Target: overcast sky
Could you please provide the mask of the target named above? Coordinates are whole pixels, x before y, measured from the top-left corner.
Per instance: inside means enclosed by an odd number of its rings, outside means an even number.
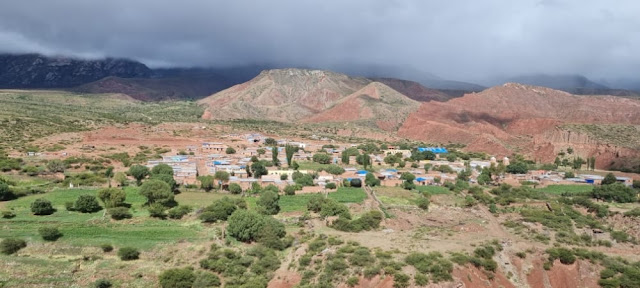
[[[593,77],[614,77],[637,78],[640,73],[640,0],[593,1],[589,0],[440,0],[436,1],[416,0],[232,0],[226,1],[204,0],[167,1],[161,0],[117,0],[99,1],[77,0],[21,0],[0,2],[0,52],[32,52],[90,57],[126,57],[141,61],[151,66],[222,66],[252,64],[328,67],[342,63],[355,63],[398,66],[428,72],[450,79],[477,81],[494,76],[539,73],[579,73]]]

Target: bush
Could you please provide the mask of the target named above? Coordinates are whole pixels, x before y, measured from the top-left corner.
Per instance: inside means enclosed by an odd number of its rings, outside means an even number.
[[[324,153],[318,153],[313,155],[313,162],[316,162],[322,164],[330,164],[331,160],[331,158],[328,154]]]
[[[429,280],[427,276],[424,274],[420,273],[416,273],[414,276],[414,281],[416,286],[425,286],[429,284]]]
[[[165,212],[166,211],[166,207],[165,207],[159,203],[154,203],[149,206],[148,209],[150,216],[151,217],[163,219],[166,219],[167,215]]]
[[[349,183],[350,183],[349,187],[358,187],[356,188],[362,187],[362,183],[361,179],[357,178],[352,178],[354,179],[351,179]]]
[[[164,206],[170,206],[175,203],[174,198],[174,194],[171,190],[171,188],[166,182],[159,180],[152,179],[147,181],[141,185],[140,190],[141,195],[147,198],[147,204],[159,203]]]
[[[204,271],[200,271],[196,273],[196,278],[194,282],[192,287],[195,288],[200,288],[219,287],[221,284],[220,278],[217,275],[210,272]]]
[[[21,249],[26,247],[27,245],[25,241],[21,239],[13,238],[6,238],[0,242],[0,253],[7,255],[13,254],[20,250]]]
[[[180,219],[192,211],[192,207],[185,205],[181,205],[168,210],[167,214],[169,218],[174,219]]]
[[[104,279],[100,279],[95,282],[94,281],[93,287],[96,288],[108,288],[112,287],[112,283],[108,280]]]
[[[328,166],[323,170],[331,174],[336,175],[340,175],[344,173],[345,171],[343,168],[337,165],[332,164]]]
[[[6,201],[11,200],[16,198],[16,197],[9,185],[5,183],[0,181],[0,201]]]
[[[288,179],[288,174],[284,174],[280,175],[280,180],[284,181]]]
[[[74,210],[77,211],[84,213],[93,213],[101,210],[102,208],[99,204],[96,197],[92,195],[80,195],[74,204]]]
[[[254,211],[239,209],[234,212],[228,219],[227,231],[230,236],[240,241],[244,242],[257,241],[264,233],[270,233],[280,238],[284,237],[286,233],[283,224],[269,216],[262,215]]]
[[[100,247],[101,248],[103,252],[107,253],[113,251],[114,248],[113,247],[111,244],[101,244]]]
[[[109,209],[108,208],[108,212],[113,220],[118,220],[128,219],[132,218],[132,215],[127,207],[117,207]]]
[[[235,201],[228,197],[223,197],[222,199],[216,200],[213,204],[208,206],[204,208],[203,212],[199,215],[199,219],[206,223],[212,223],[218,221],[226,221],[231,214],[241,207],[238,206],[239,202]]]
[[[335,189],[337,188],[335,183],[331,182],[329,184],[328,182],[325,186],[326,189]]]
[[[62,237],[62,234],[57,228],[53,227],[42,227],[38,229],[39,233],[43,239],[43,240],[48,241],[55,241]]]
[[[428,211],[429,205],[430,205],[430,201],[429,198],[425,197],[422,197],[417,200],[417,206],[423,210]]]
[[[552,262],[559,258],[561,263],[566,265],[573,264],[576,260],[576,258],[572,251],[568,249],[564,248],[551,248],[546,250],[546,251],[549,255],[549,260],[552,264]]]
[[[409,282],[410,278],[408,275],[401,273],[398,272],[394,274],[394,278],[393,287],[396,288],[400,288],[409,287]]]
[[[140,252],[135,248],[129,247],[124,247],[120,248],[117,254],[120,259],[124,261],[136,260],[139,259]]]
[[[31,210],[34,215],[50,215],[54,213],[55,211],[50,201],[43,198],[39,198],[34,201],[31,205]]]
[[[242,193],[242,189],[240,185],[236,183],[232,183],[230,184],[229,185],[229,190],[231,194],[238,194]]]
[[[2,211],[2,218],[7,219],[11,219],[15,217],[17,215],[14,212],[10,211]]]
[[[236,152],[237,151],[233,148],[231,147],[227,147],[229,148],[226,148],[225,153],[228,154],[235,154]]]
[[[287,195],[295,195],[295,192],[297,187],[294,185],[287,185],[283,190],[286,196]]]
[[[593,198],[609,202],[628,203],[637,202],[637,193],[632,188],[628,187],[621,183],[612,183],[614,184],[602,185],[594,188],[591,194],[592,198]]]
[[[181,269],[171,269],[167,270],[160,274],[159,279],[160,286],[164,288],[191,288],[196,280],[196,276],[191,268],[183,268]]]
[[[261,213],[267,215],[276,215],[280,211],[279,200],[279,194],[269,191],[267,191],[262,193],[262,194],[259,198],[256,203],[260,212]]]

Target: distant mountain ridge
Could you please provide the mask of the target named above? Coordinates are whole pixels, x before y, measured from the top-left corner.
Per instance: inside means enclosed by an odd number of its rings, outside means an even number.
[[[572,74],[561,74],[557,75],[541,74],[530,74],[510,78],[503,81],[550,88],[567,92],[578,95],[608,95],[617,96],[640,97],[640,92],[626,89],[614,88],[609,87],[606,85],[593,81],[582,75]]]
[[[48,57],[36,54],[23,54],[19,55],[11,54],[0,54],[0,88],[66,88],[80,85],[107,77],[112,76],[127,78],[140,77],[144,78],[152,76],[152,70],[143,64],[132,60],[110,58],[99,60],[86,60],[64,57]]]

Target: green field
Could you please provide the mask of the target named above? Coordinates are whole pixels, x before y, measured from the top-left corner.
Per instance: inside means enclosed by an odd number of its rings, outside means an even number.
[[[561,194],[566,192],[571,193],[583,193],[590,192],[594,189],[592,185],[584,184],[569,184],[567,185],[550,185],[546,187],[542,188],[538,188],[538,190],[542,191],[549,194],[557,195],[561,195]]]
[[[451,192],[448,188],[440,186],[430,186],[427,185],[423,186],[416,186],[416,189],[421,192],[427,192],[432,195],[448,194],[452,193]]]
[[[307,201],[317,194],[299,194],[297,195],[281,195],[280,197],[279,204],[282,212],[299,212],[306,211]],[[367,196],[362,188],[340,187],[334,192],[329,192],[327,197],[342,203],[362,203]],[[250,209],[254,208],[258,197],[248,197],[246,200]]]
[[[104,243],[108,243],[116,246],[131,246],[143,249],[148,249],[160,243],[174,242],[180,240],[195,240],[199,238],[198,234],[204,229],[198,220],[186,223],[168,220],[160,220],[148,217],[148,212],[142,206],[146,200],[138,193],[136,188],[126,188],[127,196],[127,203],[132,204],[133,219],[115,222],[111,221],[108,215],[104,215],[104,211],[93,213],[84,213],[65,211],[64,202],[72,202],[80,195],[86,194],[95,195],[98,190],[57,190],[45,194],[29,196],[5,203],[5,208],[14,211],[16,217],[12,219],[0,219],[0,224],[3,228],[0,232],[0,238],[13,237],[21,237],[26,238],[30,241],[41,241],[37,229],[44,226],[56,226],[64,235],[59,241],[76,246],[96,246]],[[43,216],[34,216],[30,210],[30,204],[37,198],[49,199],[57,210],[53,215]]]
[[[374,190],[379,200],[385,204],[390,205],[414,205],[415,201],[419,197],[418,193],[407,190],[400,187],[376,187]]]

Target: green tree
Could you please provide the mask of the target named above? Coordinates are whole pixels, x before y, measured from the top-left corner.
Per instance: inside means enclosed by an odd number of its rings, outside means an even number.
[[[154,204],[150,204],[147,208],[149,212],[150,217],[162,219],[166,219],[167,215],[166,212],[167,208],[161,204],[159,203],[152,203]]]
[[[209,175],[205,176],[199,176],[198,179],[200,182],[200,188],[208,192],[212,190],[215,186],[214,181],[214,177]]]
[[[262,215],[254,211],[242,209],[238,209],[228,219],[227,233],[232,237],[233,237],[239,241],[246,242],[257,241],[265,228],[272,229],[275,235],[280,238],[284,237],[286,233],[284,227],[284,225],[270,216]]]
[[[617,182],[616,176],[612,173],[608,173],[604,178],[601,183],[603,185],[608,185],[613,184]]]
[[[175,269],[170,269],[165,271],[160,274],[159,279],[160,286],[163,288],[191,288],[196,280],[196,276],[192,268],[183,268],[179,269],[177,268]]]
[[[582,165],[586,162],[581,157],[577,157],[573,160],[572,164],[572,168],[576,170],[581,169]]]
[[[139,259],[140,252],[136,249],[131,247],[121,247],[117,253],[117,254],[121,260],[126,261],[136,260]]]
[[[567,149],[567,153],[569,154],[573,154],[574,151],[572,147],[568,147]]]
[[[226,154],[235,154],[236,152],[236,150],[235,149],[231,147],[227,147],[225,151]]]
[[[262,177],[261,176],[269,174],[268,173],[268,171],[266,167],[260,162],[255,162],[251,164],[251,170],[254,178],[258,179]]]
[[[262,155],[266,154],[266,150],[263,148],[259,148],[255,151],[259,154],[257,155]]]
[[[264,139],[264,144],[270,146],[275,146],[277,145],[277,141],[273,138],[269,138],[271,137]]]
[[[627,203],[638,202],[637,193],[632,188],[628,187],[621,183],[616,183],[612,184],[604,185],[594,187],[593,191],[591,193],[592,198],[593,198],[609,202]]]
[[[121,172],[117,172],[114,176],[114,179],[121,187],[126,186],[128,179],[125,173]]]
[[[108,179],[108,184],[110,188],[111,186],[111,180],[114,176],[114,167],[112,166],[108,166],[104,173],[104,174],[107,179]]]
[[[569,171],[567,172],[565,172],[564,178],[567,179],[571,178],[575,178],[575,174],[573,172]]]
[[[562,163],[559,157],[556,157],[554,161],[554,164],[557,166],[561,166]]]
[[[168,184],[163,181],[157,180],[150,180],[142,184],[140,188],[140,194],[147,198],[147,204],[150,205],[154,203],[158,203],[165,206],[170,206],[175,204],[174,195],[170,188]]]
[[[262,193],[256,203],[258,207],[258,211],[263,214],[268,215],[274,215],[278,214],[280,210],[279,201],[279,194],[269,191],[267,191]]]
[[[43,239],[43,240],[48,241],[52,241],[52,242],[57,240],[64,235],[55,227],[39,227],[38,232]]]
[[[331,162],[331,158],[328,154],[324,153],[317,153],[313,155],[313,162],[319,163],[322,164],[330,164]]]
[[[56,210],[53,208],[52,204],[49,200],[42,198],[37,198],[31,205],[31,210],[34,215],[49,215],[53,214]]]
[[[528,168],[526,163],[524,162],[517,162],[507,165],[506,170],[507,173],[516,174],[525,174],[528,172]]]
[[[171,191],[175,191],[177,188],[177,184],[173,176],[174,175],[164,174],[152,174],[149,179],[152,180],[159,180],[164,182],[168,184],[171,190]]]
[[[0,201],[6,201],[15,199],[16,197],[13,191],[9,186],[8,184],[1,182],[0,183]]]
[[[129,168],[128,173],[136,179],[138,187],[139,186],[140,186],[142,182],[143,179],[147,177],[150,173],[148,168],[146,166],[138,165],[133,165]]]
[[[365,185],[372,187],[377,186],[379,186],[381,181],[372,173],[371,174],[370,172],[366,174],[365,179]]]
[[[356,158],[356,162],[361,165],[363,165],[363,168],[366,170],[368,166],[370,169],[371,165],[371,159],[369,155],[370,154],[363,153],[365,154],[358,155]]]
[[[54,160],[52,160],[47,163],[47,168],[50,172],[55,173],[62,173],[65,171],[66,167],[66,166],[63,161],[56,159]]]
[[[278,148],[277,146],[273,146],[271,149],[272,153],[272,162],[274,166],[280,166],[280,163],[278,157]]]
[[[230,215],[234,212],[239,208],[237,204],[234,200],[226,196],[215,201],[210,205],[204,208],[202,212],[199,217],[203,222],[207,222],[226,221]]]
[[[214,179],[219,181],[219,184],[221,187],[222,183],[229,181],[230,177],[229,173],[225,171],[216,171],[213,177]]]
[[[405,173],[402,173],[400,179],[404,181],[402,185],[404,189],[409,190],[411,190],[415,188],[415,183],[412,181],[414,181],[416,177],[412,174],[407,172],[403,172]]]
[[[286,160],[287,162],[288,167],[291,167],[292,163],[292,159],[294,155],[297,151],[298,150],[297,147],[287,144],[285,147]]]
[[[166,164],[162,163],[153,167],[150,172],[152,176],[153,175],[157,175],[162,174],[169,175],[173,176],[174,174],[173,168]]]
[[[236,183],[231,183],[229,186],[229,190],[231,194],[238,194],[242,193],[242,189],[240,185]]]
[[[323,169],[327,172],[334,175],[340,175],[344,173],[345,171],[343,168],[337,165],[333,164],[332,164]]]
[[[293,170],[298,170],[299,168],[299,164],[295,161],[292,162],[292,166],[291,168],[295,169]]]
[[[296,187],[295,185],[288,185],[283,189],[285,194],[286,195],[295,195]]]
[[[102,208],[99,204],[97,199],[95,196],[91,195],[80,195],[77,199],[74,204],[74,210],[83,213],[93,213],[101,210]]]

